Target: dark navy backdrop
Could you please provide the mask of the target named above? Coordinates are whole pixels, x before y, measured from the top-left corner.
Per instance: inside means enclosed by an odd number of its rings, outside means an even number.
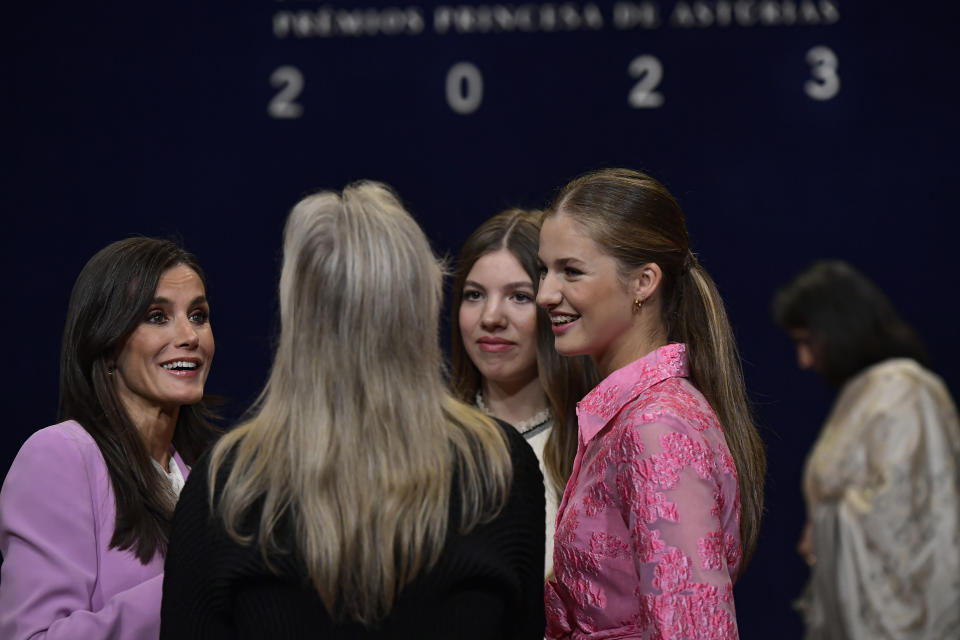
[[[958,391],[957,274],[953,266],[958,140],[956,77],[958,56],[946,2],[679,2],[591,3],[504,5],[381,4],[343,5],[297,2],[117,3],[109,8],[52,0],[19,5],[4,22],[3,109],[4,327],[8,416],[0,446],[0,467],[6,468],[27,435],[55,420],[60,332],[71,284],[85,261],[106,243],[133,234],[179,236],[207,269],[218,349],[208,390],[228,397],[227,416],[237,417],[265,380],[274,328],[280,237],[284,215],[303,193],[365,177],[386,181],[397,189],[441,253],[453,253],[474,226],[506,205],[542,206],[567,179],[587,169],[618,164],[648,170],[669,185],[685,207],[696,250],[724,292],[743,352],[746,375],[769,452],[768,510],[758,555],[736,591],[742,638],[799,637],[799,622],[789,606],[806,575],[792,548],[803,518],[798,484],[802,461],[833,395],[815,376],[796,371],[791,346],[769,320],[769,299],[774,288],[815,257],[846,257],[877,280],[930,343],[939,373]],[[471,77],[452,84],[454,110],[447,95],[448,73],[459,62],[471,63]]]

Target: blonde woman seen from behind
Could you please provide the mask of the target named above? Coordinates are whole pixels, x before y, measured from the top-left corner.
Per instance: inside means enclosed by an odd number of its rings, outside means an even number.
[[[513,208],[488,219],[471,234],[461,250],[454,274],[451,319],[452,384],[455,394],[465,402],[472,403],[485,412],[510,424],[522,434],[537,456],[546,484],[546,538],[545,575],[552,574],[554,529],[558,504],[572,467],[577,442],[575,405],[598,381],[592,361],[585,357],[563,358],[554,349],[549,317],[535,305],[538,276],[537,257],[541,212]]]
[[[519,434],[452,397],[445,388],[437,333],[443,274],[423,233],[387,187],[364,181],[339,192],[319,192],[296,204],[286,223],[280,291],[281,331],[272,371],[251,418],[230,432],[198,467],[185,489],[175,518],[166,568],[161,633],[164,638],[301,637],[350,638],[538,638],[542,636],[543,487],[536,459]]]

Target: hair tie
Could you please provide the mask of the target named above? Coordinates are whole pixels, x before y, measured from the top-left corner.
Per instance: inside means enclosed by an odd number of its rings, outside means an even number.
[[[684,259],[681,271],[685,275],[698,264],[697,260],[695,256],[692,251],[688,250]]]

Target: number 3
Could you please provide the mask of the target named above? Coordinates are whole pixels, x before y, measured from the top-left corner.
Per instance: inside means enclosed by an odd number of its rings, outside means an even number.
[[[810,72],[813,79],[805,81],[804,87],[806,94],[812,99],[822,101],[828,100],[836,96],[840,88],[840,79],[837,73],[838,65],[838,58],[832,50],[825,46],[817,46],[810,49],[806,55],[806,60],[811,66]]]

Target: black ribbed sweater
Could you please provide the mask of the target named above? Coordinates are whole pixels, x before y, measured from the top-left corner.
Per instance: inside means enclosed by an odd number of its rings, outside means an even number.
[[[511,427],[501,424],[510,442],[513,476],[509,500],[498,517],[463,534],[458,533],[459,495],[454,486],[450,508],[450,523],[446,543],[438,563],[403,590],[392,612],[376,628],[366,628],[354,623],[335,623],[328,614],[294,553],[270,557],[273,572],[267,568],[259,548],[239,544],[226,534],[221,522],[209,510],[207,473],[210,456],[204,455],[192,470],[176,508],[165,566],[160,638],[180,639],[257,638],[455,638],[459,639],[542,638],[544,627],[543,591],[544,509],[543,481],[535,455],[521,436]],[[285,539],[285,548],[292,548],[292,540]],[[258,522],[258,513],[249,521]]]

